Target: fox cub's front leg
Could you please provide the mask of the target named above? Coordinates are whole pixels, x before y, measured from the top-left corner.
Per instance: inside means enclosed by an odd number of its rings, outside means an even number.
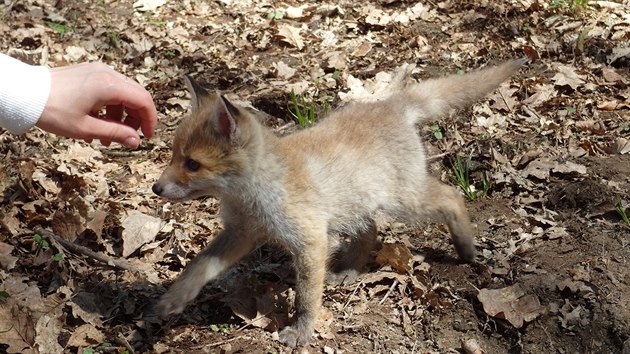
[[[328,252],[327,245],[327,236],[325,231],[320,233],[307,235],[306,239],[298,250],[294,250],[294,261],[297,272],[295,310],[293,317],[294,323],[290,326],[283,329],[279,334],[280,341],[289,346],[304,345],[309,342],[313,334],[315,323],[318,317],[321,304]]]
[[[165,317],[169,315],[181,313],[189,302],[195,298],[206,283],[211,280],[252,250],[256,243],[256,237],[247,234],[240,230],[226,226],[226,228],[188,265],[183,273],[173,284],[169,289],[161,298],[157,306],[158,313]]]

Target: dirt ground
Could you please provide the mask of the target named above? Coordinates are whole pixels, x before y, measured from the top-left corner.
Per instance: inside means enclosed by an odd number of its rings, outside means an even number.
[[[155,136],[133,151],[56,137],[35,129],[19,137],[0,130],[0,353],[198,353],[369,353],[630,353],[630,222],[622,217],[630,213],[630,3],[601,1],[400,1],[340,2],[227,0],[141,1],[6,1],[0,1],[0,50],[28,62],[56,67],[98,59],[140,82],[154,94],[160,122]],[[189,107],[183,76],[189,74],[210,89],[222,90],[231,100],[257,108],[267,125],[282,135],[300,128],[292,115],[291,90],[322,119],[326,111],[386,86],[389,75],[404,63],[415,65],[414,79],[462,72],[524,55],[532,61],[500,89],[474,106],[417,129],[432,159],[431,172],[452,185],[459,155],[474,188],[467,204],[476,228],[479,261],[471,265],[459,263],[444,225],[422,220],[417,226],[379,221],[381,247],[368,271],[352,283],[326,286],[323,311],[312,342],[304,348],[290,349],[277,342],[277,330],[286,324],[293,297],[294,276],[290,256],[272,245],[263,245],[207,288],[181,315],[162,320],[153,314],[153,305],[171,282],[222,227],[217,215],[221,202],[210,198],[179,204],[168,203],[151,194],[151,186],[169,161],[172,133]]]

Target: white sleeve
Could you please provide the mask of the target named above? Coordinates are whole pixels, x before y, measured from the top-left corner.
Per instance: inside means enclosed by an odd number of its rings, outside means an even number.
[[[51,88],[51,76],[48,68],[41,66],[32,66],[0,53],[0,127],[4,128],[16,134],[21,134],[25,132],[37,123],[43,111],[48,99]]]

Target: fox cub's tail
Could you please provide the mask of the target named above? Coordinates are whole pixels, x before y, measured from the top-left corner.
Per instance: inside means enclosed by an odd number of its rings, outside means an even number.
[[[497,66],[476,71],[463,75],[452,75],[436,79],[430,79],[407,87],[403,100],[408,103],[410,109],[405,116],[413,124],[429,119],[436,118],[454,108],[462,108],[475,102],[496,88],[519,68],[527,62],[527,58],[507,62]]]

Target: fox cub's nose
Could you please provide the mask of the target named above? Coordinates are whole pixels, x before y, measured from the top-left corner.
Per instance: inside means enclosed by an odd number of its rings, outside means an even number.
[[[152,190],[155,194],[159,196],[163,192],[163,188],[157,183],[156,183],[152,186]]]

